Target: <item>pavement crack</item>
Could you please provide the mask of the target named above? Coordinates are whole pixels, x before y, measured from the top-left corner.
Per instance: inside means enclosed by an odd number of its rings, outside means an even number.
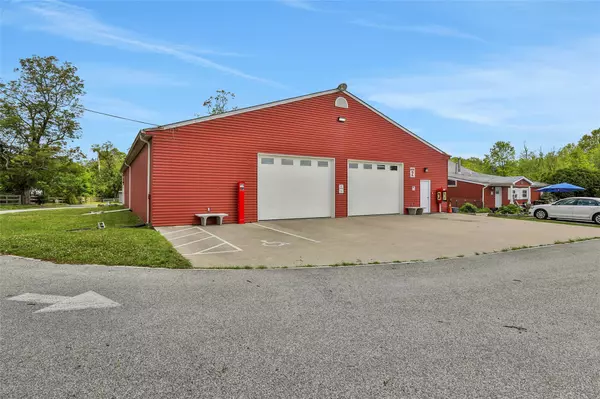
[[[526,332],[527,330],[527,328],[521,327],[519,326],[505,325],[502,327],[508,328],[515,329],[519,331],[519,333]]]

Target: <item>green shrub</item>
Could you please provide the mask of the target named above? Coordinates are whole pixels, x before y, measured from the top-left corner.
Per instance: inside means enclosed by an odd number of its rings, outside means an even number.
[[[462,213],[476,213],[478,209],[476,206],[470,203],[465,203],[459,208],[459,212]]]
[[[477,213],[491,213],[491,210],[488,208],[479,208],[478,210],[477,208]]]
[[[66,203],[71,205],[80,204],[80,200],[73,194],[67,194],[65,201]]]
[[[518,205],[514,204],[510,204],[501,207],[498,209],[498,213],[503,214],[517,214],[521,213],[521,207]]]

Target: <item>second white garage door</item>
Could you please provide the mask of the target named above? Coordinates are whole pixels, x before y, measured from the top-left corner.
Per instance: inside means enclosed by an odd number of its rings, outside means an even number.
[[[361,215],[394,214],[403,213],[403,164],[399,163],[394,163],[355,161],[348,161],[348,216],[354,216]]]
[[[334,190],[334,162],[330,159],[260,155],[258,161],[258,220],[265,220],[330,217],[334,216],[333,194]]]

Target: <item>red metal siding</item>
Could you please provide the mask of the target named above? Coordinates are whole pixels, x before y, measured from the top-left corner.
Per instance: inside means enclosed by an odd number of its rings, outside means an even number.
[[[452,203],[452,206],[459,207],[468,202],[473,204],[479,207],[483,207],[482,198],[482,190],[484,186],[479,184],[471,183],[467,182],[457,181],[457,187],[448,187],[448,196]],[[485,195],[489,196],[489,189],[486,189]],[[486,198],[487,203],[487,197]]]
[[[405,206],[419,206],[419,179],[431,180],[431,190],[447,185],[447,157],[394,125],[353,99],[340,93],[335,93],[163,131],[152,131],[151,194],[152,223],[156,226],[188,224],[197,223],[193,215],[211,208],[211,212],[224,212],[230,215],[224,222],[235,222],[237,214],[237,202],[236,182],[246,181],[246,221],[257,221],[257,153],[264,153],[335,158],[335,216],[344,218],[347,214],[347,190],[339,195],[336,188],[339,183],[347,187],[347,159],[396,162],[404,162]],[[348,99],[349,109],[334,107],[334,99],[341,95]],[[416,167],[416,178],[409,178],[410,167]],[[436,211],[435,197],[432,192],[431,211]],[[344,124],[337,121],[340,116],[347,118]]]
[[[122,177],[123,183],[123,205],[126,207],[130,207],[129,194],[129,168],[127,168],[123,173]]]
[[[130,207],[135,214],[138,215],[143,222],[147,223],[147,187],[148,179],[147,181],[148,165],[148,146],[146,145],[131,164],[131,197],[130,201],[131,203]]]
[[[484,193],[484,207],[489,208],[495,208],[495,187],[491,187],[489,186],[485,188]]]

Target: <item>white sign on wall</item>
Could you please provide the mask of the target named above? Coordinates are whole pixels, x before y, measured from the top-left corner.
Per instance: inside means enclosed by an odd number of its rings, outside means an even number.
[[[409,170],[409,174],[410,178],[415,178],[416,176],[416,169],[415,167],[411,167]]]

